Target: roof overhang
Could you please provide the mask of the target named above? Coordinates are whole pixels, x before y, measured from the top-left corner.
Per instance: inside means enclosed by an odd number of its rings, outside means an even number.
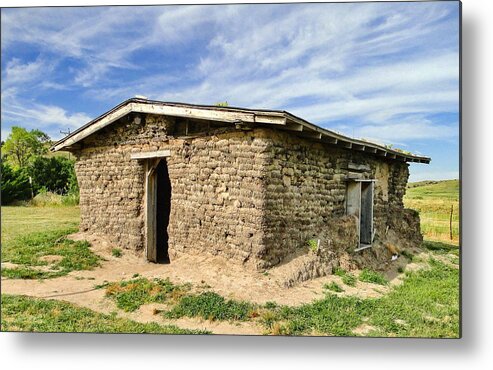
[[[407,152],[403,152],[374,143],[351,138],[317,126],[286,111],[268,110],[258,110],[230,107],[225,107],[202,105],[196,105],[155,101],[144,99],[134,98],[126,101],[88,123],[57,142],[49,149],[53,151],[69,150],[73,145],[130,113],[154,114],[203,120],[226,122],[233,124],[244,123],[271,125],[278,129],[292,131],[299,136],[339,146],[348,149],[365,152],[390,159],[408,162],[428,163],[432,160],[428,157],[415,155]]]

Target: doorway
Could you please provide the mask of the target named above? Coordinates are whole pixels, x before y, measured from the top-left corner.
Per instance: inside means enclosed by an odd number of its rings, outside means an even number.
[[[149,165],[147,180],[147,259],[152,262],[161,263],[170,263],[168,249],[168,229],[171,207],[171,182],[169,176],[167,162],[165,158],[155,160]]]
[[[360,250],[370,247],[373,241],[373,209],[374,187],[374,180],[357,180],[355,181],[349,181],[347,185],[346,204],[346,213],[349,215],[355,215],[358,220],[357,224],[359,240],[356,250]]]

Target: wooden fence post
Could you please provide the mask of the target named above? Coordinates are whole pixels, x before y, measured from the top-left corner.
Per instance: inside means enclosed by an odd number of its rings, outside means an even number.
[[[452,222],[453,212],[453,204],[451,205],[450,218],[450,224],[449,222],[450,230],[450,240],[453,240]]]

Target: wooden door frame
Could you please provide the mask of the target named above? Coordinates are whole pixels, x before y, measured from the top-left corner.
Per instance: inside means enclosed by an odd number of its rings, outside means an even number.
[[[162,159],[160,158],[147,159],[145,171],[146,175],[145,184],[145,253],[147,261],[157,262],[156,234],[157,188],[156,169]]]

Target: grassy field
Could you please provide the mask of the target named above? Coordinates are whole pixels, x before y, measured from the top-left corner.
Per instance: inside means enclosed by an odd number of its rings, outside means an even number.
[[[74,206],[68,207],[39,207],[14,206],[10,207],[2,207],[2,238],[1,263],[9,262],[15,267],[4,267],[1,272],[3,277],[29,279],[39,279],[56,277],[65,275],[72,271],[90,269],[99,265],[99,258],[91,252],[87,242],[77,242],[66,239],[65,235],[77,231],[79,220],[79,208]],[[51,264],[46,259],[55,256],[59,256],[58,260]]]
[[[425,239],[446,242],[458,245],[459,241],[459,184],[458,180],[449,180],[445,181],[434,182],[428,181],[409,184],[404,200],[406,208],[411,208],[420,212],[421,224],[421,229]],[[452,239],[450,239],[450,216],[452,210]]]
[[[68,229],[75,229],[79,226],[80,212],[79,207],[72,206],[48,207],[7,206],[1,206],[1,237],[2,247],[9,246],[7,245],[20,236],[36,232],[53,231]]]

